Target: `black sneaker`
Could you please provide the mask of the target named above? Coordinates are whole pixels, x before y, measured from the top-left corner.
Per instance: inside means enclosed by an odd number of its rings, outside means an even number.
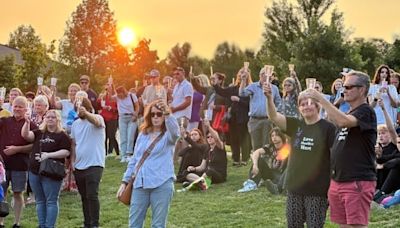
[[[279,190],[277,185],[273,183],[270,179],[267,179],[265,182],[265,184],[267,188],[267,189],[271,194],[275,195],[279,194]]]
[[[21,228],[21,226],[16,224],[15,224],[11,227],[14,228]]]

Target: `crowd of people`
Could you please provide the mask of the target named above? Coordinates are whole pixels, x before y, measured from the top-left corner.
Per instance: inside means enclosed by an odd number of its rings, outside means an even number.
[[[78,191],[81,197],[84,227],[99,227],[100,203],[98,194],[106,158],[115,152],[120,162],[128,165],[116,196],[124,192],[129,182],[134,181],[129,213],[129,227],[142,227],[149,207],[152,211],[152,227],[165,227],[175,183],[182,183],[181,193],[192,190],[209,191],[210,186],[228,181],[228,157],[225,146],[230,144],[233,167],[248,166],[249,170],[242,187],[238,187],[238,194],[256,190],[264,184],[271,194],[283,194],[287,196],[286,215],[288,227],[324,227],[328,207],[331,220],[343,227],[360,227],[368,225],[370,206],[373,201],[386,209],[400,202],[400,138],[398,134],[400,115],[400,75],[385,65],[379,66],[373,78],[359,71],[344,69],[332,83],[330,93],[324,93],[322,83],[313,78],[307,78],[304,90],[293,67],[289,66],[289,75],[280,82],[272,67],[267,65],[260,70],[259,77],[252,77],[247,61],[228,86],[223,73],[216,72],[209,76],[203,74],[196,76],[180,67],[173,68],[172,76],[163,76],[155,68],[144,76],[142,83],[136,82],[134,87],[116,86],[111,77],[98,95],[90,86],[90,76],[80,75],[79,82],[68,85],[68,99],[57,98],[57,86],[38,84],[37,93],[28,92],[24,95],[18,87],[10,89],[7,97],[3,92],[0,98],[0,155],[6,171],[6,180],[1,184],[6,195],[10,182],[14,206],[14,227],[19,227],[24,203],[24,191],[30,192],[30,197],[35,199],[39,227],[54,227],[59,213],[60,190]],[[55,178],[42,172],[42,163],[46,160],[53,160],[65,165],[66,173],[65,178]],[[4,218],[0,218],[0,227],[4,227]]]

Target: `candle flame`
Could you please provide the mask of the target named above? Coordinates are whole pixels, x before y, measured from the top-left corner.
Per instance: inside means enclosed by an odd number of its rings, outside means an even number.
[[[281,160],[282,161],[284,160],[289,156],[291,149],[290,145],[286,143],[287,144],[284,144],[282,148],[279,150],[278,151],[277,160]]]

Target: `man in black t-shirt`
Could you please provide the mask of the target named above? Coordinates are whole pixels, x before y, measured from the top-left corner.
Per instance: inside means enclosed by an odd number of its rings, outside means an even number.
[[[376,142],[377,134],[376,116],[374,110],[368,105],[366,100],[370,83],[370,77],[362,72],[352,71],[346,75],[344,86],[344,99],[351,107],[349,113],[343,113],[322,97],[321,94],[311,89],[306,92],[319,101],[328,114],[328,118],[334,122],[339,127],[334,144],[331,150],[331,181],[328,195],[331,213],[331,221],[339,224],[343,227],[367,227],[371,202],[374,194],[376,183],[375,157],[374,146]]]

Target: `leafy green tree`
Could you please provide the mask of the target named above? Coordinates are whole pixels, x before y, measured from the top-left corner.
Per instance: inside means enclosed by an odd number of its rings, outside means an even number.
[[[191,48],[192,48],[190,43],[186,42],[181,46],[179,43],[175,45],[167,55],[167,65],[168,63],[170,69],[172,69],[175,67],[183,67],[187,73],[190,69],[189,59]]]
[[[16,85],[15,75],[17,74],[17,69],[15,61],[15,57],[12,55],[8,55],[10,56],[4,56],[6,57],[0,59],[0,76],[1,74],[0,81],[0,87],[4,87],[8,89],[15,87]]]
[[[382,53],[382,49],[380,43],[382,42],[377,42],[373,40],[367,40],[363,38],[356,38],[353,42],[353,48],[356,48],[358,53],[360,54],[362,61],[362,67],[361,69],[366,72],[371,76],[373,76],[375,72],[377,66],[383,63],[384,61],[384,53]]]
[[[118,43],[116,31],[116,22],[110,8],[107,0],[84,0],[78,6],[76,10],[72,13],[71,18],[67,23],[64,35],[60,42],[60,58],[62,62],[76,69],[77,73],[75,77],[77,80],[80,74],[87,74],[90,76],[109,74],[109,71],[116,72],[121,68],[129,65],[129,57],[126,50]],[[92,77],[91,84],[96,84],[96,78]]]
[[[398,72],[400,71],[400,39],[396,39],[393,44],[388,50],[385,56],[385,61],[390,67],[394,69]]]
[[[135,76],[134,77],[128,78],[124,82],[131,84],[129,85],[134,85],[134,80],[142,79],[148,72],[157,67],[158,56],[156,50],[150,50],[150,46],[151,40],[149,39],[144,39],[140,40],[137,46],[133,49],[132,54],[132,70],[131,74]]]
[[[228,42],[223,42],[217,46],[214,56],[213,60],[210,62],[212,63],[214,72],[219,72],[223,73],[227,76],[224,84],[230,84],[232,80],[236,75],[239,69],[243,67],[243,63],[247,61],[250,62],[250,68],[251,70],[255,69],[252,63],[254,59],[254,53],[250,50],[243,51],[237,46],[233,44],[229,44]]]
[[[297,4],[293,4],[286,1],[273,2],[272,7],[267,9],[265,15],[267,20],[265,24],[265,31],[263,34],[265,40],[263,45],[256,57],[257,63],[270,64],[274,65],[277,73],[283,78],[282,76],[288,75],[288,64],[293,62],[296,66],[296,70],[301,79],[308,77],[317,77],[323,84],[326,92],[343,67],[350,67],[358,70],[362,65],[362,60],[360,55],[347,39],[348,33],[343,24],[343,15],[335,9],[331,12],[329,25],[322,20],[334,2],[334,0],[297,0]]]
[[[24,62],[22,66],[17,66],[18,69],[16,77],[17,86],[24,90],[34,90],[36,87],[36,78],[40,75],[45,75],[49,69],[48,65],[50,62],[50,58],[47,54],[54,52],[53,41],[49,48],[42,42],[40,37],[36,33],[34,29],[31,25],[20,25],[15,31],[10,34],[8,45],[13,48],[19,49],[21,55]]]

